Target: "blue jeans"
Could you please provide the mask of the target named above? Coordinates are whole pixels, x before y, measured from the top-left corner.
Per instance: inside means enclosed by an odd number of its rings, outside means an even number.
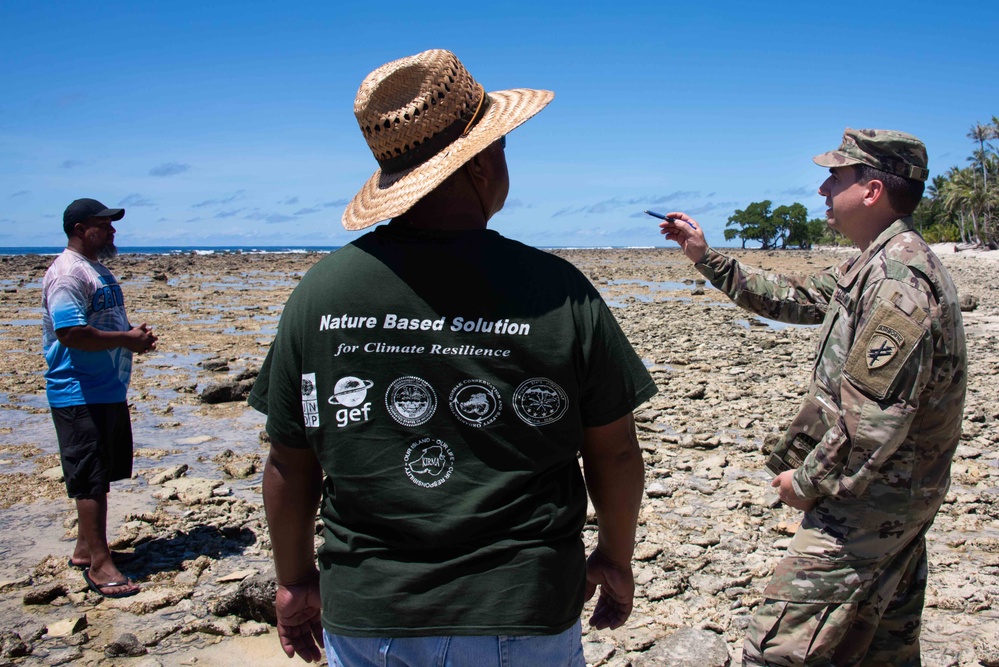
[[[433,636],[409,638],[363,638],[334,635],[324,631],[325,650],[330,667],[585,667],[581,639],[581,625],[579,621],[559,635],[527,636]]]

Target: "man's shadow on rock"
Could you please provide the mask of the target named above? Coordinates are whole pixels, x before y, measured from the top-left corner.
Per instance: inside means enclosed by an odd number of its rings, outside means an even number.
[[[214,560],[241,555],[247,547],[257,542],[257,536],[253,531],[246,527],[237,528],[210,526],[198,526],[187,532],[178,532],[168,537],[156,537],[134,546],[134,555],[125,562],[120,562],[120,567],[126,574],[139,579],[163,572],[182,572],[184,561],[191,561],[201,556],[206,556]]]

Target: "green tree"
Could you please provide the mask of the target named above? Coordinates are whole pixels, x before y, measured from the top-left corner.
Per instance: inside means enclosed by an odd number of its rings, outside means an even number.
[[[764,249],[769,249],[775,246],[778,231],[771,209],[772,202],[768,199],[761,202],[753,202],[743,210],[736,210],[726,223],[724,234],[727,241],[737,237],[741,238],[743,249],[748,241],[758,241]]]
[[[845,246],[851,246],[854,244],[850,240],[827,224],[826,221],[817,219],[811,222],[821,222],[824,227],[823,231],[817,242],[824,245]]]
[[[806,222],[809,237],[811,240],[808,248],[815,244],[819,244],[824,243],[826,238],[829,237],[832,231],[825,219],[821,218],[814,218]]]
[[[999,127],[999,118],[993,115],[989,124],[975,123],[965,135],[975,143],[965,167],[953,167],[927,185],[925,196],[913,215],[916,227],[928,242],[953,241],[999,248]]]
[[[913,213],[914,225],[927,242],[933,243],[942,242],[967,242],[967,238],[961,236],[964,230],[959,228],[956,218],[945,207],[941,193],[947,186],[947,177],[942,175],[936,175],[927,186],[925,195]]]
[[[782,250],[787,247],[809,249],[822,238],[827,226],[824,220],[816,219],[808,220],[807,209],[801,204],[796,202],[788,206],[781,206],[774,210],[773,216],[777,222]]]
[[[981,170],[983,181],[983,191],[988,191],[988,171],[986,167],[988,152],[986,148],[986,142],[994,137],[993,127],[989,125],[983,125],[977,122],[971,129],[966,136],[979,144],[979,149],[973,152],[972,156],[968,158],[968,161]]]
[[[979,220],[982,210],[984,191],[978,187],[978,180],[972,168],[961,169],[954,167],[948,171],[946,181],[940,191],[944,208],[949,214],[957,219],[961,233],[961,237],[965,242],[976,243],[985,242],[980,228]]]
[[[968,200],[959,206],[971,218],[975,233],[975,242],[995,245],[999,239],[999,226],[996,219],[996,212],[999,208],[999,185],[996,178],[999,167],[999,152],[991,142],[999,138],[999,120],[993,115],[991,124],[976,123],[966,135],[978,145],[968,160],[971,164],[970,173],[960,172],[961,182],[955,186],[952,197],[956,191],[969,196]]]
[[[783,205],[771,210],[772,203],[769,199],[761,202],[753,202],[743,210],[738,210],[728,219],[724,233],[726,241],[739,237],[742,241],[742,247],[745,248],[748,241],[760,242],[762,249],[781,248],[808,248],[821,241],[826,232],[825,221],[818,219],[808,220],[807,209],[801,204],[796,202],[790,205]]]

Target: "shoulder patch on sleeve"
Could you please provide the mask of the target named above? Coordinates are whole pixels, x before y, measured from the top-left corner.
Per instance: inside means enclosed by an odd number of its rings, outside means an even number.
[[[917,347],[926,329],[892,304],[879,299],[870,318],[855,340],[848,357],[844,372],[851,381],[866,393],[877,399],[884,399],[911,355]]]

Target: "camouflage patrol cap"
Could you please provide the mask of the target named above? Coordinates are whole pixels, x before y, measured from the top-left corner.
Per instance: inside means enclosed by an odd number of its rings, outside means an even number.
[[[858,130],[847,128],[844,133],[842,143],[838,149],[824,153],[813,158],[817,165],[825,167],[838,167],[856,164],[864,164],[880,170],[910,179],[926,182],[929,173],[927,167],[928,162],[926,148],[920,140],[909,134],[897,131],[864,129]]]

